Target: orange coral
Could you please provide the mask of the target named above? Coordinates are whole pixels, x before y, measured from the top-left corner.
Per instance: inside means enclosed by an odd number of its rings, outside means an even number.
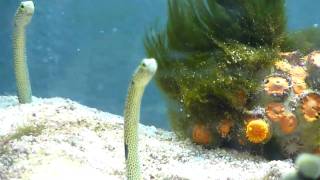
[[[296,116],[292,113],[290,112],[285,113],[282,117],[281,116],[279,123],[280,121],[280,127],[281,131],[285,134],[289,134],[293,133],[296,129],[298,123],[297,122]]]
[[[320,146],[319,146],[315,148],[313,152],[315,154],[320,155]]]
[[[218,126],[217,127],[218,133],[222,136],[220,137],[225,138],[229,135],[230,131],[234,124],[231,120],[227,119],[222,119],[224,120],[220,121]]]
[[[261,119],[255,119],[257,120],[253,120],[247,123],[246,128],[246,136],[249,141],[256,144],[265,142],[268,138],[269,138],[270,134],[269,124],[265,121]]]
[[[288,80],[283,77],[277,76],[272,76],[270,77],[269,77],[265,80],[264,89],[267,93],[269,95],[282,96],[288,92],[289,88],[289,84]]]
[[[315,93],[309,93],[309,94],[302,98],[302,102],[301,109],[303,113],[305,120],[309,122],[312,122],[317,120],[320,112],[320,95],[319,95]]]
[[[206,125],[202,124],[195,124],[193,128],[192,137],[193,141],[198,144],[207,145],[212,142],[212,135],[209,128]]]
[[[285,108],[283,104],[281,103],[271,102],[273,103],[269,103],[266,107],[265,109],[266,113],[266,116],[271,120],[275,122],[279,121],[279,120],[283,115],[284,111],[285,113]]]
[[[307,85],[305,81],[300,79],[293,79],[293,89],[294,93],[299,95],[300,94],[304,92],[306,89],[307,91]]]

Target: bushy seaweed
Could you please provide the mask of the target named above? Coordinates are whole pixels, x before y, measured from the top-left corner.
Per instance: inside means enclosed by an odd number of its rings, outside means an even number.
[[[270,67],[277,58],[277,52],[283,40],[286,21],[284,11],[283,0],[245,0],[168,0],[169,13],[167,26],[165,30],[160,32],[150,31],[145,40],[145,45],[148,56],[157,58],[159,69],[156,75],[156,80],[160,88],[167,94],[171,104],[169,109],[173,129],[180,134],[186,134],[190,123],[201,121],[212,121],[223,118],[226,113],[237,116],[246,104],[250,103],[250,97],[257,89],[263,78],[269,71]],[[177,115],[180,113],[187,114],[187,116]]]
[[[149,31],[145,39],[145,47],[148,56],[158,59],[158,71],[156,75],[156,81],[161,90],[167,95],[168,110],[171,126],[177,135],[183,138],[189,137],[195,142],[211,147],[223,145],[241,150],[243,149],[261,154],[268,158],[291,157],[302,151],[309,152],[319,150],[319,121],[312,124],[290,110],[299,109],[298,104],[303,102],[295,102],[294,99],[298,99],[299,92],[307,89],[304,73],[310,73],[306,64],[306,58],[299,57],[301,53],[282,53],[288,51],[294,51],[298,50],[304,55],[320,47],[320,31],[316,28],[312,28],[302,31],[288,33],[286,29],[286,17],[284,9],[284,0],[168,0],[168,19],[166,29],[158,31],[153,29]],[[285,91],[277,97],[271,93],[278,93],[283,87],[288,90],[289,94]],[[275,107],[277,103],[286,108],[270,110],[266,107]],[[278,119],[273,119],[267,111],[278,115]],[[274,77],[271,83],[267,77]],[[306,103],[306,107],[316,101]]]

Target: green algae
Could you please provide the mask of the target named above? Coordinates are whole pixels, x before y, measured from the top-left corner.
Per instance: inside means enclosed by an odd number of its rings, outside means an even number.
[[[0,142],[0,144],[4,144],[10,141],[17,140],[21,139],[23,136],[36,136],[40,135],[45,128],[45,126],[43,125],[25,125],[27,126],[22,126],[17,128],[15,132],[6,136],[1,137]]]
[[[166,32],[169,48],[185,52],[196,51],[212,51],[216,46],[209,37],[212,37],[219,41],[223,42],[234,41],[255,47],[264,46],[266,45],[276,47],[280,45],[283,39],[283,35],[286,25],[286,19],[284,9],[284,0],[260,0],[256,1],[252,0],[188,0],[176,0],[178,1],[169,0],[168,3],[169,14]]]
[[[225,117],[226,113],[233,117],[239,117],[241,110],[252,103],[251,99],[263,80],[264,76],[270,72],[270,68],[278,57],[279,48],[284,39],[286,20],[284,10],[284,1],[274,0],[245,1],[241,0],[183,0],[168,0],[169,13],[167,26],[164,31],[150,30],[145,39],[145,46],[148,56],[156,58],[158,62],[159,68],[155,78],[160,89],[167,95],[171,125],[175,132],[183,137],[190,133],[190,125],[199,122],[215,122]]]
[[[45,128],[45,126],[43,125],[25,125],[27,126],[23,126],[17,127],[17,128],[15,132],[11,134],[9,134],[5,136],[0,137],[0,156],[10,153],[10,151],[7,145],[7,143],[8,143],[15,140],[19,140],[24,136],[36,136],[40,135]],[[11,164],[14,162],[10,161]]]
[[[292,136],[294,141],[292,145],[288,135],[281,134],[272,136],[265,143],[255,144],[248,141],[246,137],[246,121],[252,118],[266,118],[265,105],[261,101],[262,96],[266,96],[264,88],[264,82],[265,78],[277,72],[275,68],[275,62],[284,59],[278,54],[288,51],[298,51],[305,55],[312,51],[320,48],[320,30],[316,28],[311,28],[295,32],[287,32],[286,27],[286,18],[283,0],[168,0],[168,19],[166,28],[162,30],[151,29],[147,34],[144,40],[147,55],[158,60],[158,71],[155,77],[157,85],[167,97],[167,105],[171,128],[181,138],[192,138],[195,143],[197,138],[207,138],[209,134],[197,134],[195,127],[205,127],[210,133],[210,144],[203,144],[208,147],[224,146],[259,154],[269,159],[281,159],[287,157],[286,150],[291,151],[300,150],[310,152],[320,145],[320,135],[314,134],[319,132],[319,123],[304,125],[308,123],[299,120],[299,129]],[[234,123],[227,137],[222,137],[219,131],[220,123],[227,119]],[[271,134],[277,124],[268,120],[268,124],[272,125]],[[306,126],[302,130],[300,126]]]

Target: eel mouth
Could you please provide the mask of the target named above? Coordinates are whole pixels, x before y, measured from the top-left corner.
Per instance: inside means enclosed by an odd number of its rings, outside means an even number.
[[[22,8],[23,6],[23,9],[28,16],[33,15],[35,7],[34,8],[34,3],[31,1],[22,1],[20,7]]]

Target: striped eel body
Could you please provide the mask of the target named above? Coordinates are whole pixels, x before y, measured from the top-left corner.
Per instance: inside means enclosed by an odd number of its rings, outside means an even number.
[[[140,116],[140,110],[141,102],[145,87],[150,81],[155,73],[157,69],[157,64],[155,59],[143,59],[133,75],[129,88],[125,106],[124,117],[124,142],[125,150],[126,166],[127,180],[140,180],[141,178],[139,162],[138,153],[138,127]]]
[[[13,45],[14,61],[14,67],[16,82],[17,87],[18,99],[20,103],[30,103],[32,100],[32,94],[30,82],[29,78],[29,74],[26,59],[26,50],[25,45],[26,41],[25,34],[25,29],[31,20],[34,12],[34,5],[32,1],[25,1],[21,2],[16,12],[14,20]]]

